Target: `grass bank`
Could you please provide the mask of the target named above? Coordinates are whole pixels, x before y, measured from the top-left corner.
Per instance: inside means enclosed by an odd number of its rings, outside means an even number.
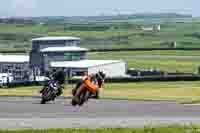
[[[180,81],[178,82],[147,82],[127,83],[112,83],[105,84],[104,88],[101,94],[101,98],[110,99],[120,99],[139,100],[154,100],[161,101],[159,100],[166,101],[174,101],[184,103],[188,103],[199,102],[200,100],[200,81]],[[34,86],[32,87],[22,87],[7,89],[0,89],[0,96],[39,96],[39,91],[41,87],[39,86]],[[65,97],[71,96],[71,89],[75,86],[69,85],[65,86],[64,96],[67,96]]]
[[[200,132],[200,128],[197,126],[179,126],[173,125],[175,126],[163,127],[151,128],[147,127],[143,128],[109,128],[91,129],[49,129],[35,130],[31,129],[21,130],[0,130],[0,133],[196,133]]]

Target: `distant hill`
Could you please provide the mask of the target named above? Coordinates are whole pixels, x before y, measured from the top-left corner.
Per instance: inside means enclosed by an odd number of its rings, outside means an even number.
[[[89,22],[107,21],[124,21],[134,19],[163,19],[178,18],[176,19],[183,18],[192,18],[192,15],[181,14],[173,13],[144,13],[142,14],[124,14],[114,15],[96,16],[76,16],[72,17],[56,16],[35,17],[19,18],[8,18],[0,19],[0,22],[6,21],[8,24],[11,20],[12,24],[16,19],[16,22],[24,22],[26,21],[31,22],[42,23],[40,22],[49,23],[72,23]],[[22,21],[19,20],[21,19]]]
[[[145,19],[152,18],[150,19],[155,18],[192,18],[192,15],[177,14],[175,13],[158,13],[160,14],[153,13],[149,13],[145,14],[146,13],[142,14],[124,14],[103,16],[97,16],[81,17],[66,17],[69,19],[78,18],[85,19],[89,19],[104,20],[120,20],[135,19]]]
[[[130,20],[145,19],[143,20],[158,19],[173,19],[188,18],[192,18],[192,15],[188,15],[172,13],[168,13],[152,14],[148,13],[150,14],[126,14],[102,16],[85,16],[67,17],[46,17],[46,21],[51,22],[72,23],[80,23],[97,22],[119,22],[123,21],[128,22]],[[40,19],[41,21],[41,18]]]

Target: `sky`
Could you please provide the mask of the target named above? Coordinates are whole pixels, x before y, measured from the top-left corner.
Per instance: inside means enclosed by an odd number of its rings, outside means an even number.
[[[200,8],[197,7],[200,5],[200,0],[1,0],[0,7],[0,17],[18,17],[27,16],[31,17],[42,16],[89,16],[102,15],[121,14],[125,14],[146,13],[172,13],[191,14],[194,16],[200,16]]]

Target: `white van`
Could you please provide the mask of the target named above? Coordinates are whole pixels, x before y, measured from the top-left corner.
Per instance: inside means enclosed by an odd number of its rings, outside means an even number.
[[[0,84],[4,84],[8,82],[12,82],[13,80],[13,75],[10,73],[0,73]]]

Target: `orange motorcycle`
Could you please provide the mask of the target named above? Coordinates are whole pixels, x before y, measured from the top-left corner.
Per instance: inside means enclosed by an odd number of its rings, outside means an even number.
[[[74,107],[75,106],[78,104],[79,106],[83,105],[86,101],[88,101],[89,98],[96,98],[96,100],[99,96],[99,92],[98,89],[102,87],[104,83],[105,74],[103,75],[104,74],[99,72],[92,77],[94,78],[95,76],[96,82],[95,84],[90,76],[89,76],[84,80],[82,81],[84,82],[79,83],[78,87],[76,87],[76,88],[72,90],[72,93],[73,97],[71,103]]]

